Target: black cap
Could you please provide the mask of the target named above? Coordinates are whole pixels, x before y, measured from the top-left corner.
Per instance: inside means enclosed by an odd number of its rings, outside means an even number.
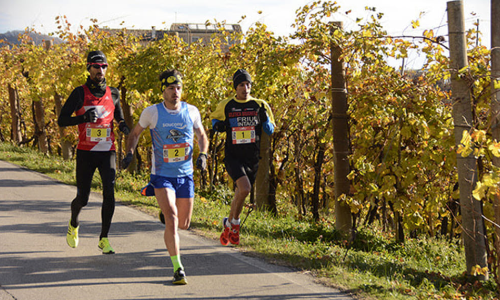
[[[233,76],[233,82],[234,88],[236,91],[236,87],[241,83],[245,81],[252,83],[251,77],[249,73],[245,70],[244,69],[240,69],[236,71]]]
[[[107,63],[107,60],[105,54],[101,51],[90,51],[87,57],[87,63]]]

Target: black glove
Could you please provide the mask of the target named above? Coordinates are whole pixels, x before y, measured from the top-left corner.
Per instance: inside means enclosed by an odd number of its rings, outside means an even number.
[[[207,161],[206,163],[207,157],[208,156],[204,153],[200,153],[196,161],[196,165],[197,169],[204,170],[205,170],[207,166]]]
[[[94,123],[96,122],[98,118],[97,116],[97,112],[95,111],[95,107],[93,107],[89,109],[83,114],[83,118],[84,122],[89,122]]]
[[[259,113],[259,117],[260,121],[262,124],[266,122],[268,120],[267,111],[264,105],[261,108],[260,106]]]
[[[213,129],[218,132],[225,132],[227,128],[227,127],[224,121],[219,121],[217,122],[213,125]]]
[[[126,135],[128,135],[130,132],[130,130],[125,121],[122,120],[119,124],[119,130]]]
[[[133,154],[129,152],[122,161],[122,167],[123,169],[127,169],[127,168],[130,164],[133,158]]]

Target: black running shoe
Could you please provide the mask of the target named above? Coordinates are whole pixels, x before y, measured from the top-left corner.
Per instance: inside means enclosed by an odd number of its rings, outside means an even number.
[[[161,210],[159,213],[159,219],[161,222],[161,223],[165,224],[165,219],[163,214]]]
[[[183,269],[182,268],[178,268],[177,271],[175,271],[174,275],[173,284],[179,285],[183,285],[187,284],[187,281],[185,273]]]

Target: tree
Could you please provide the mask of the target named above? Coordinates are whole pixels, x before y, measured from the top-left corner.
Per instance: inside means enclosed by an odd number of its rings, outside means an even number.
[[[15,89],[9,84],[8,86],[10,109],[12,122],[11,123],[11,137],[14,143],[18,145],[19,145],[22,139],[21,132],[19,116],[19,102],[17,90]]]

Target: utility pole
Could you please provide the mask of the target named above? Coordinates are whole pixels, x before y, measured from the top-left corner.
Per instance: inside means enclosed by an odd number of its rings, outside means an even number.
[[[269,195],[270,177],[269,170],[270,172],[270,151],[271,141],[270,136],[263,132],[261,136],[260,147],[260,156],[261,158],[254,185],[255,195],[255,203],[259,209],[269,209],[270,207]]]
[[[500,89],[494,87],[500,83],[500,22],[497,21],[500,16],[500,0],[491,0],[491,90],[491,102],[492,138],[493,140],[500,141]],[[494,207],[495,218],[496,224],[500,224],[500,193],[497,193],[495,198]],[[496,258],[500,257],[500,228],[494,225],[496,238],[495,239],[495,244]],[[500,158],[492,156],[492,162],[496,167],[500,167]],[[496,277],[500,276],[500,270],[497,271]]]
[[[458,148],[464,131],[470,132],[473,127],[472,108],[470,91],[470,87],[464,77],[458,72],[468,65],[467,58],[464,20],[463,1],[452,1],[447,2],[450,55],[451,84],[452,90],[453,112],[455,144]],[[479,266],[482,268],[487,267],[487,255],[482,215],[482,204],[471,195],[476,185],[477,179],[477,161],[471,153],[468,157],[463,157],[457,153],[457,163],[463,231],[462,235],[464,243],[467,271],[470,275],[474,267]],[[488,280],[488,272],[484,275],[478,275],[479,279],[484,280]]]
[[[349,129],[347,112],[348,108],[346,91],[344,73],[344,65],[340,57],[342,50],[336,43],[332,42],[331,49],[331,78],[333,130],[334,164],[335,215],[336,225],[336,229],[346,235],[350,234],[352,227],[352,216],[350,208],[348,204],[341,200],[342,195],[349,195],[350,191],[350,182],[347,177],[350,172],[349,158],[348,160],[350,142],[348,136]],[[332,22],[332,35],[337,30],[342,29],[342,22]]]

